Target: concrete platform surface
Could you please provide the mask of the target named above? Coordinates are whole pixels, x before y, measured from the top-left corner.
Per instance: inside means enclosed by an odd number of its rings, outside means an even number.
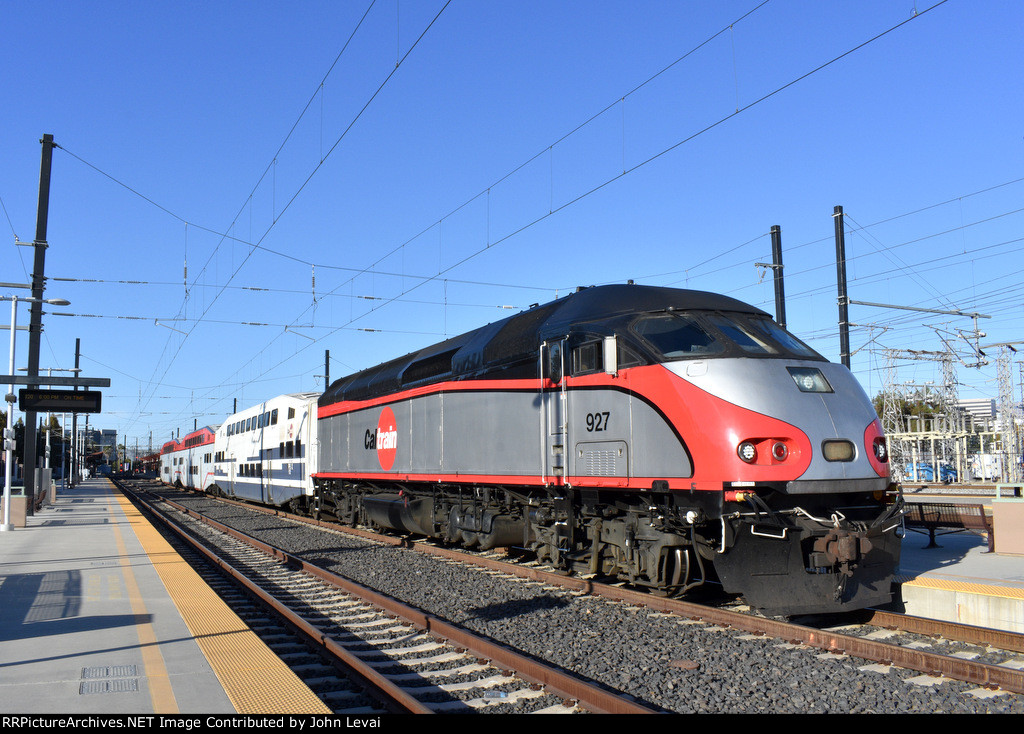
[[[6,714],[180,714],[327,713],[327,709],[212,592],[143,517],[106,479],[97,477],[62,493],[54,504],[27,518],[26,527],[0,532],[0,711]]]

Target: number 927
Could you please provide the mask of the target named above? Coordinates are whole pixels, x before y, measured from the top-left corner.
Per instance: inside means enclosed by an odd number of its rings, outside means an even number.
[[[610,412],[606,411],[604,412],[595,412],[586,414],[586,428],[588,432],[598,432],[607,430],[610,416]]]

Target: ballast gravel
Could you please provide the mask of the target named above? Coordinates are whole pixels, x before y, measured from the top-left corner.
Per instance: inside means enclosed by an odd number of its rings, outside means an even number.
[[[752,638],[740,632],[520,580],[514,580],[405,549],[378,545],[354,538],[235,507],[216,505],[208,511],[211,517],[362,584],[535,657],[574,672],[671,713],[1024,713],[1024,695],[982,693],[975,685],[894,668],[884,672],[861,670],[868,662],[763,637]]]

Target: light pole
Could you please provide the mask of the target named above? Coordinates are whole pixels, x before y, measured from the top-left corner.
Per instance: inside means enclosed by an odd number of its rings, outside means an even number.
[[[3,521],[0,525],[0,531],[7,531],[13,529],[13,524],[11,520],[11,491],[14,444],[13,413],[13,406],[16,399],[14,392],[14,384],[12,380],[9,387],[9,392],[5,397],[7,404],[7,423],[4,434],[5,454],[5,479],[2,504]],[[42,302],[54,305],[67,306],[69,302],[62,299],[47,299],[42,301],[36,298],[20,298],[16,296],[1,296],[0,301],[11,300],[11,310],[9,361],[11,379],[14,380],[15,366],[16,323],[17,313],[16,309],[18,301],[33,302]]]

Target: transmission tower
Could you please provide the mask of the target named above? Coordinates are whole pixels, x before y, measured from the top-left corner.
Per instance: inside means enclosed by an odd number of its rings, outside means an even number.
[[[963,476],[964,466],[957,440],[964,434],[959,426],[958,385],[955,362],[961,361],[955,352],[947,346],[944,352],[886,349],[885,385],[883,389],[883,428],[886,433],[890,457],[890,472],[896,481],[917,480],[917,467],[908,475],[907,469],[908,461],[916,464],[922,457],[921,443],[925,446],[924,453],[932,458],[930,464],[934,481],[941,481],[941,464],[955,465],[959,476]],[[937,362],[941,364],[943,379],[941,386],[897,384],[897,359],[904,359]],[[922,403],[932,403],[936,412],[930,420],[921,420],[911,425],[903,414],[904,403],[909,400]],[[914,394],[908,392],[916,388]]]
[[[906,428],[904,424],[902,409],[903,397],[902,391],[896,381],[897,373],[896,361],[897,357],[897,350],[887,349],[885,352],[886,362],[883,392],[883,406],[882,425],[887,437],[890,471],[895,481],[903,481],[905,461],[905,444],[901,437]]]
[[[1021,467],[1019,462],[1021,454],[1016,406],[1013,399],[1014,393],[1011,350],[1015,351],[1010,345],[1002,345],[997,363],[998,403],[1002,435],[1002,450],[1007,481],[1012,482],[1021,481]]]
[[[948,348],[940,358],[942,366],[943,382],[940,394],[940,409],[943,417],[941,431],[943,435],[940,442],[942,461],[953,464],[960,464],[956,460],[956,435],[960,432],[958,403],[959,403],[957,374],[954,362],[956,356],[952,350]],[[963,466],[957,466],[959,476],[963,476]]]

